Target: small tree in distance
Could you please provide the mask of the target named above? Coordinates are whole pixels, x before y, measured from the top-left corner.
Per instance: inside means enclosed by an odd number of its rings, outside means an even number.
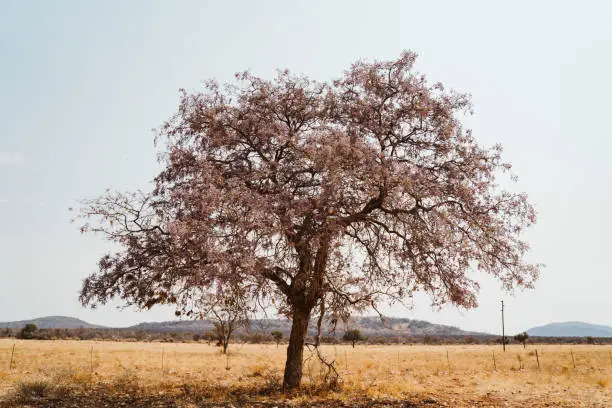
[[[520,333],[514,336],[514,340],[519,342],[523,344],[524,348],[526,347],[526,342],[529,337],[529,336],[526,331],[522,333]]]
[[[360,330],[356,329],[351,329],[353,330],[347,330],[343,336],[343,340],[351,342],[353,348],[355,347],[355,343],[358,341],[364,340],[364,338],[361,333]]]
[[[35,324],[31,323],[28,323],[23,327],[19,333],[18,338],[23,339],[32,339],[34,338],[34,334],[37,332],[38,328]]]
[[[481,147],[459,119],[472,108],[468,95],[446,90],[441,83],[428,84],[424,76],[412,70],[416,54],[405,52],[393,61],[357,61],[336,80],[324,84],[283,70],[271,81],[246,73],[236,75],[237,83],[224,86],[209,80],[201,92],[182,93],[178,111],[158,132],[162,170],[155,178],[152,192],[108,193],[96,199],[84,201],[80,214],[85,220],[82,231],[102,232],[121,249],[100,258],[98,271],[85,279],[80,295],[82,304],[96,306],[118,296],[135,307],[149,308],[156,304],[174,304],[180,314],[191,315],[193,300],[204,292],[225,294],[228,287],[241,286],[251,307],[271,308],[292,319],[283,383],[285,391],[299,386],[302,378],[303,352],[309,320],[325,313],[331,322],[346,321],[353,312],[363,312],[384,302],[405,300],[416,291],[428,292],[435,306],[450,303],[468,308],[477,307],[478,283],[469,275],[472,266],[501,280],[506,289],[532,286],[540,267],[522,260],[529,247],[520,234],[535,221],[535,213],[525,195],[504,191],[496,181],[496,176],[511,167],[501,159],[501,147]]]
[[[207,315],[213,322],[214,329],[213,331],[217,339],[217,346],[222,347],[222,353],[226,354],[232,336],[237,328],[248,324],[247,310],[238,291],[232,293],[228,293],[213,295],[210,294],[203,297],[200,304],[199,309],[203,310],[202,316]]]
[[[283,333],[279,331],[273,331],[270,333],[277,345],[277,349],[280,343],[283,338]]]

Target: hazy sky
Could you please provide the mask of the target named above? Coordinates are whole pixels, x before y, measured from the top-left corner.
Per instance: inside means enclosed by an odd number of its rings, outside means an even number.
[[[177,110],[178,88],[197,89],[204,79],[230,80],[234,72],[250,69],[259,76],[272,77],[276,68],[288,68],[323,81],[337,76],[357,58],[393,59],[405,48],[418,52],[417,69],[430,79],[472,94],[476,112],[467,122],[483,145],[501,142],[520,182],[513,188],[527,192],[539,215],[538,223],[526,236],[533,246],[529,259],[547,264],[535,290],[504,295],[498,283],[483,276],[478,310],[431,309],[427,297],[416,297],[412,310],[393,308],[391,314],[455,325],[467,329],[499,333],[499,299],[505,299],[507,329],[510,333],[554,321],[578,320],[612,325],[612,278],[610,262],[612,184],[611,180],[612,2],[564,1],[493,2],[489,1],[311,1],[307,2],[255,1],[15,1],[0,0],[0,322],[49,315],[70,315],[101,324],[120,326],[147,320],[170,319],[169,309],[136,312],[109,306],[93,311],[82,308],[76,298],[82,279],[96,268],[97,259],[109,246],[98,236],[81,236],[68,211],[80,198],[98,195],[107,187],[122,189],[147,189],[157,170],[152,131]]]

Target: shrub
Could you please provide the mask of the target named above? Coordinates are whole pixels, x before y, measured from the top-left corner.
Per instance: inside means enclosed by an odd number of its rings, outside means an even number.
[[[23,327],[19,333],[18,338],[23,339],[33,339],[35,334],[36,333],[38,329],[36,325],[31,323],[28,323]]]
[[[28,401],[34,398],[41,398],[45,397],[48,393],[51,387],[47,382],[41,381],[34,381],[30,382],[26,382],[18,384],[15,392],[15,396],[22,401]]]
[[[334,336],[322,336],[320,340],[321,340],[321,343],[326,344],[337,344],[339,343],[339,339]]]

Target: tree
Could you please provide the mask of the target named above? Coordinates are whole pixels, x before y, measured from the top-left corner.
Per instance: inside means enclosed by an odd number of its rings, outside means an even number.
[[[236,295],[236,292],[231,293],[227,293],[210,294],[203,296],[200,300],[201,304],[198,306],[198,310],[202,310],[202,316],[207,315],[213,320],[214,332],[217,342],[217,346],[222,347],[222,353],[226,355],[230,340],[235,331],[238,327],[246,325],[248,321],[247,311],[247,307],[242,303],[243,299]]]
[[[514,336],[514,340],[523,344],[524,348],[526,347],[526,342],[529,337],[529,335],[525,332],[521,333],[520,333]]]
[[[273,331],[270,333],[277,345],[277,349],[280,343],[283,338],[283,333],[279,331]]]
[[[37,332],[38,328],[35,324],[31,323],[27,323],[21,330],[19,334],[18,338],[23,339],[33,339],[36,332]]]
[[[299,386],[302,376],[303,349],[309,320],[324,313],[332,324],[384,302],[402,301],[418,290],[429,293],[435,306],[450,303],[467,308],[475,307],[478,284],[470,274],[473,267],[499,278],[506,289],[532,286],[540,267],[522,260],[529,247],[521,238],[521,232],[535,221],[535,212],[524,195],[503,191],[496,183],[496,175],[510,168],[501,158],[501,147],[482,148],[461,124],[460,115],[472,108],[467,95],[448,91],[440,84],[428,84],[423,76],[412,71],[415,53],[405,52],[395,61],[356,62],[337,80],[325,84],[283,71],[270,81],[245,73],[236,75],[238,83],[224,87],[210,80],[200,93],[182,92],[178,113],[162,126],[156,137],[163,169],[155,178],[152,192],[117,193],[109,191],[101,197],[83,201],[80,214],[85,220],[82,231],[102,232],[121,249],[100,258],[99,269],[84,281],[79,300],[85,305],[103,304],[115,296],[141,309],[158,304],[176,304],[177,312],[190,316],[193,296],[239,286],[253,305],[272,308],[292,319],[283,384],[285,391]]]
[[[351,329],[353,330],[347,330],[343,336],[343,340],[352,342],[351,343],[353,348],[355,347],[355,343],[358,341],[364,340],[364,338],[361,333],[360,330],[356,329]]]

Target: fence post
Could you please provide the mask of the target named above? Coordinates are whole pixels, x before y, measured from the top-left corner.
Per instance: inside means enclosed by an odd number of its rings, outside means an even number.
[[[495,357],[494,350],[492,353],[493,357],[494,368],[495,372],[497,370]]]
[[[348,361],[347,352],[345,349],[345,363],[346,369],[348,372]]]
[[[11,356],[9,364],[9,371],[12,371],[13,365],[14,354],[16,343],[14,343],[12,349]]]
[[[91,374],[92,376],[94,372],[93,359],[93,346],[92,344],[90,351],[90,366]]]
[[[571,355],[574,369],[576,368],[576,366],[574,358],[573,352],[574,351],[570,350]]]
[[[537,361],[538,369],[539,371],[540,369],[540,365],[538,353],[537,348],[535,351]]]

